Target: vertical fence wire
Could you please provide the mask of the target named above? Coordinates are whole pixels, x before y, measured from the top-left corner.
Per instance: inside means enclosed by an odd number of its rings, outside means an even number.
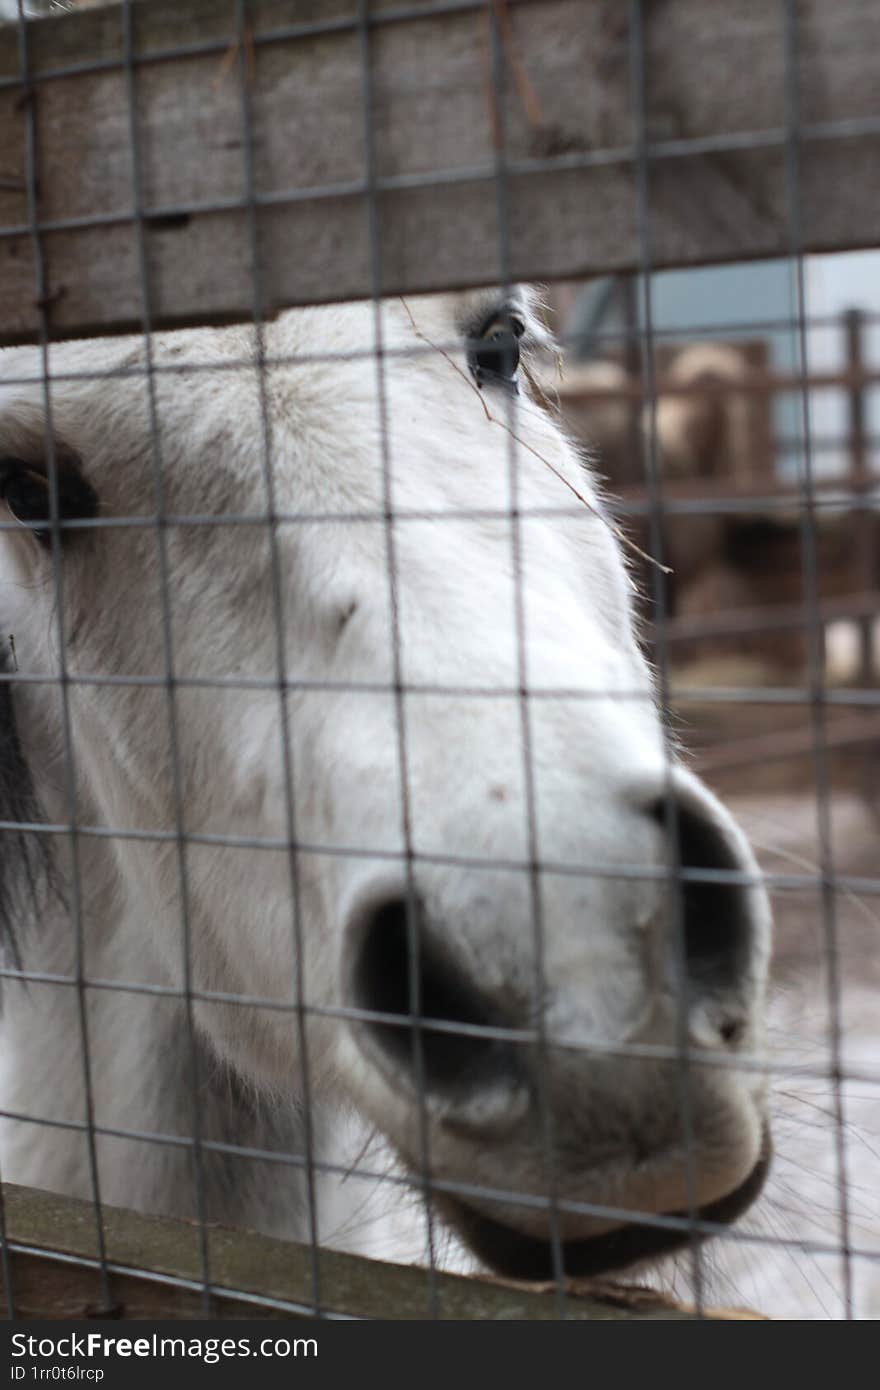
[[[155,513],[155,536],[159,575],[165,699],[171,760],[175,855],[180,899],[181,961],[188,1061],[190,1071],[193,1179],[202,1283],[201,1297],[204,1315],[211,1317],[210,1267],[207,1234],[207,1206],[205,1188],[201,1090],[202,1070],[194,1012],[191,912],[186,829],[171,601],[162,441],[156,394],[156,381],[153,356],[151,285],[143,207],[141,144],[138,119],[131,0],[123,0],[121,15],[135,233],[143,325],[143,346],[150,432],[150,452]]]
[[[673,776],[666,578],[660,567],[664,559],[664,500],[658,448],[652,281],[653,266],[648,151],[646,45],[644,0],[629,0],[629,52],[636,190],[636,229],[639,263],[638,279],[642,323],[638,326],[641,376],[648,409],[648,428],[643,437],[643,463],[649,506],[650,552],[656,563],[650,567],[652,606],[656,639],[654,647],[663,741],[663,801],[666,872],[665,895],[668,904],[676,981],[677,1007],[676,1033],[678,1096],[684,1147],[683,1159],[687,1213],[691,1228],[689,1252],[697,1314],[703,1315],[704,1287],[702,1242],[698,1229],[696,1142],[693,1112],[689,1020],[689,985],[685,952],[685,932],[680,815],[673,787]]]
[[[51,382],[49,310],[51,294],[39,224],[37,93],[31,77],[29,35],[23,0],[18,0],[18,53],[25,117],[27,218],[34,269],[34,290],[39,318],[39,346],[44,427],[44,454],[48,474],[50,541],[54,603],[54,630],[58,648],[58,690],[61,710],[63,795],[67,806],[71,893],[68,912],[74,940],[77,1015],[86,1123],[87,1164],[103,1306],[108,1311],[115,1307],[108,1268],[96,1139],[94,1093],[89,1035],[77,792],[66,641],[65,590],[61,541],[58,462],[54,435]]]
[[[831,792],[826,735],[825,682],[819,601],[819,568],[816,497],[811,432],[806,297],[804,263],[803,210],[800,143],[799,46],[798,14],[795,0],[780,0],[781,39],[784,49],[785,184],[789,251],[794,276],[796,373],[799,379],[798,404],[800,433],[799,470],[802,499],[800,510],[801,566],[807,639],[813,773],[816,792],[816,818],[827,994],[830,1077],[833,1093],[843,1303],[847,1319],[853,1318],[853,1289],[844,1096],[843,1023],[835,873],[831,823]]]
[[[376,393],[379,419],[387,581],[390,613],[396,748],[404,857],[408,975],[407,985],[411,1024],[411,1046],[417,1094],[417,1144],[427,1246],[426,1296],[429,1315],[433,1320],[440,1316],[436,1253],[436,1222],[432,1187],[430,1133],[422,1020],[421,941],[422,915],[415,873],[412,815],[400,607],[399,574],[395,528],[394,495],[385,364],[382,295],[383,288],[381,227],[377,192],[375,110],[369,0],[358,0],[357,16],[359,48],[370,271],[372,290]]]
[[[3,1180],[2,1169],[0,1169],[0,1274],[3,1280],[6,1315],[10,1320],[14,1320],[16,1316],[13,1270],[11,1252],[9,1248],[9,1241],[5,1202],[3,1190]]]
[[[549,1091],[549,1055],[546,1024],[545,936],[541,887],[532,722],[529,699],[525,609],[523,537],[519,503],[520,462],[515,430],[515,398],[509,394],[504,401],[507,427],[507,469],[510,504],[510,535],[514,596],[514,614],[521,766],[525,791],[524,807],[533,959],[532,1007],[536,1041],[536,1096],[544,1172],[546,1176],[552,1271],[558,1315],[564,1319],[566,1308],[564,1256],[558,1200],[558,1179],[554,1120]],[[498,234],[498,262],[502,293],[508,298],[512,289],[509,205],[506,166],[506,101],[505,62],[496,0],[487,0],[495,166],[495,199]]]
[[[266,523],[270,557],[272,605],[284,799],[284,808],[294,967],[295,1026],[299,1056],[305,1172],[307,1229],[310,1249],[309,1263],[313,1305],[316,1317],[321,1314],[321,1290],[315,1166],[315,1130],[308,1036],[306,1024],[306,961],[302,916],[298,838],[295,805],[295,764],[290,703],[287,679],[287,641],[285,635],[285,610],[272,430],[266,383],[265,312],[256,199],[253,117],[248,68],[250,33],[248,22],[248,0],[235,0],[235,35],[238,79],[244,141],[244,171],[260,419],[260,451],[263,486],[266,499]]]

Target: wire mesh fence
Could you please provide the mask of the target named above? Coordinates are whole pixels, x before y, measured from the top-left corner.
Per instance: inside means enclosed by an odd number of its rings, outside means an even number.
[[[0,45],[0,340],[0,464],[3,518],[2,1025],[0,1178],[89,1201],[90,1248],[68,1246],[28,1236],[16,1189],[0,1212],[3,1284],[9,1317],[35,1248],[97,1273],[102,1308],[124,1308],[137,1245],[115,1208],[196,1218],[187,1271],[145,1258],[142,1275],[195,1292],[206,1315],[257,1296],[218,1247],[217,1222],[299,1241],[297,1291],[273,1305],[313,1316],[368,1315],[329,1247],[418,1263],[407,1316],[450,1316],[450,1268],[547,1282],[555,1316],[578,1316],[578,1283],[679,1251],[677,1280],[699,1315],[719,1302],[772,1299],[766,1272],[790,1261],[819,1312],[861,1317],[877,1307],[878,1214],[865,1168],[880,1074],[863,988],[876,968],[877,653],[876,304],[845,320],[845,361],[813,369],[815,336],[840,322],[810,305],[810,253],[875,246],[880,237],[870,13],[861,4],[532,1],[127,3],[39,21],[18,5]],[[701,280],[699,320],[668,314],[667,275],[718,261],[737,265],[740,312],[726,319],[721,281]],[[783,308],[749,300],[750,259],[775,256]],[[844,393],[846,427],[821,436],[812,428],[821,390]],[[768,891],[777,917],[777,962],[767,1041]],[[607,496],[577,442],[601,439]],[[803,1162],[812,1166],[802,1208],[787,1206]],[[811,1018],[799,1017],[796,981],[809,977]],[[715,791],[741,812],[759,862]]]

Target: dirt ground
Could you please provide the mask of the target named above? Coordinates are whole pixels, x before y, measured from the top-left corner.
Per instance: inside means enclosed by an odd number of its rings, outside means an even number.
[[[808,792],[754,796],[730,795],[724,797],[750,836],[767,873],[812,876],[812,884],[773,890],[776,936],[769,1038],[772,1067],[772,1107],[775,1159],[764,1195],[728,1237],[711,1244],[704,1262],[706,1301],[751,1307],[777,1318],[845,1318],[847,1266],[854,1317],[880,1318],[880,876],[880,826],[857,793],[837,793],[830,805],[833,874],[874,881],[851,890],[838,887],[825,901],[815,879],[820,858],[815,796]],[[828,947],[832,933],[840,962],[840,1087],[834,1085]],[[684,1295],[692,1280],[678,1266],[669,1279],[676,1291]],[[848,1261],[840,1254],[845,1240],[851,1252]]]

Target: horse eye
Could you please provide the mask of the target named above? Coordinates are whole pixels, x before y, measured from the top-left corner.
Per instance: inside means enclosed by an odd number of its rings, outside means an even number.
[[[22,470],[6,476],[2,483],[2,497],[16,520],[25,524],[30,525],[47,520],[48,502],[47,488],[29,471]]]
[[[50,515],[50,497],[48,480],[41,472],[18,460],[0,460],[0,495],[14,518],[32,531],[36,539],[46,548],[51,544]],[[60,520],[92,518],[97,514],[97,498],[92,488],[66,460],[62,458],[58,462],[57,478],[58,512]]]
[[[516,375],[520,359],[519,340],[524,332],[524,323],[513,314],[504,314],[493,317],[482,330],[478,338],[469,342],[468,355],[469,365],[477,386],[481,388],[485,385],[497,385],[514,392],[518,389]]]

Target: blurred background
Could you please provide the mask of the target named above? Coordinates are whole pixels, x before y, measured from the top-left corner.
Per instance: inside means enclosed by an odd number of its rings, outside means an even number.
[[[668,693],[672,724],[695,766],[729,804],[750,836],[770,880],[777,926],[771,1032],[777,1159],[766,1196],[740,1225],[757,1243],[714,1242],[704,1272],[715,1297],[788,1317],[841,1316],[840,1243],[864,1253],[851,1262],[857,1316],[880,1317],[880,575],[880,253],[808,257],[801,274],[788,259],[657,273],[649,281],[626,276],[549,287],[550,319],[565,346],[562,366],[547,360],[543,388],[604,475],[621,523],[636,542],[673,569],[667,578],[637,560],[644,634]],[[684,1261],[668,1277],[680,1293],[693,1285]],[[831,1076],[836,1060],[846,1078],[837,1090]]]

